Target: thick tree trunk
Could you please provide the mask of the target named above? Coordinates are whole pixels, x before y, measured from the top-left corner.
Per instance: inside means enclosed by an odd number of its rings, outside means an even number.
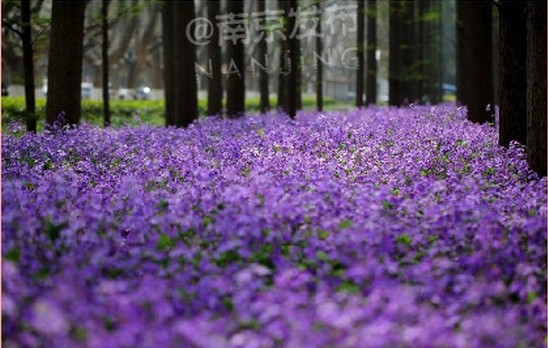
[[[227,115],[231,118],[235,118],[243,116],[245,112],[245,48],[243,40],[239,39],[235,44],[231,41],[227,41],[228,47],[228,57],[229,64],[227,86]],[[243,13],[243,2],[239,1],[229,0],[227,3],[227,13],[239,14]]]
[[[322,17],[321,13],[322,9],[321,5],[318,0],[315,4],[316,9],[317,9],[319,14],[318,25],[318,32],[319,34],[316,38],[316,69],[316,107],[318,111],[323,111],[323,67],[322,56],[323,52],[322,43]]]
[[[192,123],[198,117],[197,88],[195,68],[194,66],[196,58],[195,47],[188,39],[185,35],[178,35],[178,33],[184,33],[187,26],[195,16],[194,1],[177,2],[173,1],[164,1],[164,18],[165,22],[163,26],[164,34],[164,48],[166,91],[166,125],[170,126],[185,127]],[[168,76],[171,69],[172,76]]]
[[[464,16],[466,12],[465,7],[467,2],[460,0],[456,0],[456,74],[456,99],[459,104],[466,105],[466,91],[465,87],[466,83],[465,66],[465,59],[464,57],[466,41],[465,30],[464,24],[465,24]]]
[[[175,100],[177,107],[176,126],[186,127],[198,118],[197,84],[195,67],[196,57],[196,47],[187,39],[186,35],[179,35],[185,31],[187,26],[195,17],[195,7],[193,1],[176,2],[175,16],[176,36],[175,56],[176,58],[175,64],[177,69],[176,80],[176,95]]]
[[[22,0],[21,3],[22,39],[23,53],[24,77],[25,85],[25,109],[26,113],[25,118],[27,131],[32,132],[36,132],[36,113],[34,73],[34,64],[32,38],[31,15],[31,0]]]
[[[81,88],[82,74],[84,18],[86,1],[73,1],[53,0],[51,23],[51,30],[48,71],[48,93],[46,107],[46,121],[48,125],[53,125],[57,121],[60,114],[64,113],[64,120],[59,119],[60,124],[76,124],[80,123],[81,105]]]
[[[208,47],[208,54],[211,64],[211,75],[208,81],[208,106],[207,115],[220,115],[222,112],[222,100],[223,96],[222,81],[222,74],[221,70],[222,64],[222,57],[221,48],[219,44],[219,33],[216,27],[213,30]],[[216,23],[216,16],[220,14],[220,0],[208,0],[207,7],[208,20],[212,23]]]
[[[101,9],[102,17],[102,82],[103,112],[103,119],[104,127],[109,127],[111,122],[109,100],[110,102],[109,77],[109,57],[108,52],[109,48],[108,25],[108,9],[110,0],[102,0],[102,5]]]
[[[376,55],[377,43],[376,20],[376,0],[368,0],[368,6],[367,17],[368,21],[367,28],[367,62],[366,85],[366,105],[376,104],[377,94],[377,66]]]
[[[526,14],[526,3],[522,1],[513,1],[501,1],[499,8],[499,89],[500,111],[499,144],[507,147],[513,139],[524,145],[526,144],[526,101],[527,97],[526,92],[527,79],[526,64],[526,55],[527,51],[526,42],[527,33]]]
[[[545,1],[527,1],[527,8],[527,107],[527,158],[531,168],[541,176],[546,176],[547,172],[547,69],[546,63],[547,59],[547,5]]]
[[[278,83],[278,93],[277,108],[282,110],[287,111],[287,91],[286,87],[288,66],[287,61],[287,52],[288,46],[287,39],[280,38],[278,41],[279,45],[279,60]],[[287,6],[287,1],[283,0],[278,0],[278,10],[283,12],[286,18],[288,13]],[[284,32],[286,31],[284,28]]]
[[[266,32],[261,40],[258,44],[258,60],[263,67],[267,67],[266,69],[261,69],[259,77],[260,103],[260,109],[262,113],[266,112],[270,110],[269,91],[269,77],[267,63],[268,51],[267,43],[266,38]],[[265,11],[265,0],[257,0],[257,10],[261,13]]]
[[[358,68],[356,76],[356,90],[355,107],[362,107],[364,104],[364,77],[365,73],[364,54],[365,32],[365,0],[358,0],[358,6],[356,14],[357,16],[357,60]]]
[[[493,121],[493,101],[492,44],[492,9],[489,3],[482,1],[468,1],[458,0],[457,20],[464,26],[462,36],[463,42],[458,43],[458,48],[463,51],[456,56],[463,61],[456,63],[459,69],[458,74],[463,74],[464,80],[456,80],[461,83],[460,90],[465,94],[462,102],[468,107],[468,119],[473,122],[482,123]]]

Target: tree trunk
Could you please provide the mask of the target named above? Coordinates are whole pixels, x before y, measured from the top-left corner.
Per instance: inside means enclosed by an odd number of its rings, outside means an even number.
[[[214,27],[208,46],[208,54],[211,64],[211,75],[208,81],[208,106],[207,115],[218,115],[222,114],[222,100],[223,96],[222,81],[222,74],[221,70],[222,64],[222,57],[221,48],[219,44],[219,34],[218,29]],[[216,16],[220,14],[220,0],[208,0],[207,9],[208,20],[212,23],[216,23]]]
[[[290,36],[291,31],[295,27],[296,21],[295,16],[289,16],[287,20],[288,27],[286,32],[288,39],[289,56],[290,62],[290,69],[287,81],[287,91],[288,95],[287,108],[287,113],[291,118],[295,118],[298,107],[300,95],[300,81],[299,77],[300,73],[300,44],[297,35]],[[288,0],[288,6],[289,10],[293,9],[296,11],[298,7],[296,0]]]
[[[461,0],[456,0],[456,75],[456,99],[459,104],[466,105],[466,76],[465,72],[466,64],[464,56],[466,40],[464,23],[465,25],[465,19],[463,18],[466,13],[465,6],[466,8],[466,2]]]
[[[365,73],[364,54],[365,28],[365,0],[358,0],[358,5],[356,14],[357,16],[357,60],[358,68],[356,78],[356,90],[355,107],[362,107],[364,104],[364,77]]]
[[[457,20],[463,25],[463,38],[464,42],[458,44],[458,48],[462,50],[460,58],[463,60],[457,64],[462,71],[457,73],[463,73],[464,81],[461,81],[461,91],[465,93],[464,102],[468,109],[468,120],[478,123],[493,122],[493,98],[492,49],[492,36],[491,32],[492,20],[492,10],[491,5],[486,2],[480,1],[468,1],[458,0],[458,16]]]
[[[245,112],[245,46],[243,40],[239,39],[234,43],[231,41],[227,41],[228,47],[228,53],[229,63],[227,85],[227,115],[231,118],[235,118],[243,116]],[[227,13],[239,14],[243,13],[243,2],[231,0],[227,2]]]
[[[109,48],[108,25],[108,9],[110,0],[102,0],[102,5],[101,9],[102,17],[102,84],[103,92],[102,90],[103,104],[103,115],[104,127],[109,127],[111,122],[109,101],[110,100],[109,77],[109,59],[108,52]]]
[[[190,42],[186,36],[178,34],[185,32],[186,27],[195,17],[195,7],[193,1],[186,1],[182,2],[175,2],[176,8],[174,12],[175,16],[176,37],[175,54],[175,63],[177,71],[176,78],[176,94],[175,98],[177,114],[176,115],[176,126],[185,127],[189,125],[198,118],[197,84],[195,67],[196,55],[194,44]]]
[[[280,54],[279,59],[278,84],[278,96],[277,107],[282,110],[287,111],[287,98],[286,79],[288,67],[287,60],[287,54],[288,44],[287,39],[280,38],[278,41],[279,43]],[[278,0],[278,10],[284,12],[284,18],[286,18],[288,14],[287,5],[287,1],[283,0]],[[284,25],[287,26],[287,22],[284,22]],[[283,32],[287,31],[284,27]]]
[[[270,110],[269,93],[269,80],[268,67],[265,69],[261,69],[259,77],[260,103],[260,109],[262,113],[266,112]],[[258,60],[263,67],[267,67],[267,60],[268,50],[266,38],[266,33],[258,44]],[[257,11],[261,13],[265,11],[265,0],[257,0]]]
[[[367,62],[366,85],[366,105],[376,104],[377,94],[377,62],[376,57],[377,43],[376,20],[376,0],[368,0],[368,5],[369,7],[367,13],[368,24],[367,37]]]
[[[317,67],[316,74],[316,106],[318,111],[323,111],[323,73],[322,50],[323,52],[322,43],[322,16],[321,12],[322,10],[321,5],[319,1],[315,2],[315,6],[318,11],[319,15],[318,22],[318,32],[319,34],[316,38],[316,63]]]
[[[53,0],[51,23],[48,75],[48,93],[46,107],[46,123],[52,126],[56,120],[62,125],[67,123],[72,125],[79,124],[81,111],[81,90],[82,74],[84,17],[86,1],[73,1]],[[64,112],[64,119],[57,119]]]
[[[531,168],[541,176],[546,176],[547,172],[547,70],[546,62],[547,60],[547,5],[545,1],[527,1],[527,8],[527,83],[527,158]]]
[[[527,33],[526,14],[526,3],[522,1],[507,0],[500,2],[499,11],[499,92],[500,108],[499,145],[508,147],[512,139],[526,146],[526,102],[527,98],[526,91],[527,80],[526,63],[526,55],[527,51],[526,42]]]
[[[32,43],[31,11],[31,0],[22,0],[21,3],[22,38],[23,54],[24,76],[25,86],[25,118],[27,131],[32,132],[36,132],[36,119],[35,94],[34,71],[33,48]]]
[[[396,106],[402,106],[404,99],[403,91],[402,54],[401,46],[402,42],[403,20],[401,17],[402,7],[402,2],[395,0],[391,0],[389,3],[389,105]]]
[[[175,51],[174,47],[175,43],[174,24],[175,20],[172,14],[174,9],[174,2],[167,0],[163,2],[162,17],[163,52],[164,58],[164,82],[165,104],[165,108],[166,126],[170,126],[175,125],[175,107],[174,103],[175,91],[175,63],[174,59]]]
[[[186,127],[198,118],[197,91],[196,75],[194,65],[196,57],[194,45],[188,39],[185,35],[179,35],[175,33],[184,33],[187,26],[195,17],[194,2],[192,1],[177,2],[173,1],[164,1],[164,7],[163,20],[165,84],[166,106],[166,126]]]

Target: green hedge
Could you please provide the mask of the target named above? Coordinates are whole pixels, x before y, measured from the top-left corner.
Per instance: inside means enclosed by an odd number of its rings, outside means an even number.
[[[164,118],[164,100],[116,100],[110,100],[111,117],[113,126],[122,126],[130,123],[130,125],[144,123],[156,125],[162,125],[165,123]],[[11,120],[23,121],[25,116],[25,103],[23,97],[2,97],[2,123],[3,129]],[[102,100],[82,100],[82,121],[100,125],[102,124]],[[43,129],[45,114],[45,105],[46,101],[43,97],[36,100],[36,113],[38,116],[38,129]],[[260,98],[246,98],[246,110],[253,112],[259,112]],[[305,96],[302,101],[303,109],[313,110],[315,107],[315,97],[311,96]],[[324,98],[324,105],[326,109],[334,108],[340,105],[333,98]],[[198,107],[200,115],[205,115],[207,108],[207,100],[200,98]],[[277,103],[277,98],[271,98],[270,103],[271,107],[275,110]]]

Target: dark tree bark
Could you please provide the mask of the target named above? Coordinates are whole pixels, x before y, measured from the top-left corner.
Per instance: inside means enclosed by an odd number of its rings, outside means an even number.
[[[227,41],[228,47],[228,57],[229,67],[227,85],[227,115],[231,118],[235,118],[243,116],[245,112],[245,47],[244,43],[241,39],[234,43],[231,41]],[[227,13],[239,14],[243,13],[243,1],[228,0],[227,3]]]
[[[268,69],[261,69],[259,77],[260,103],[260,108],[261,112],[266,112],[270,110],[269,91],[269,78]],[[266,66],[268,50],[266,39],[266,35],[265,34],[258,44],[258,61],[262,66]],[[265,0],[257,0],[257,8],[258,12],[265,12]]]
[[[526,20],[526,3],[522,1],[506,0],[500,2],[499,9],[499,90],[500,110],[499,145],[508,147],[513,139],[526,146],[526,87],[527,83],[526,60],[527,49],[526,44],[527,31]]]
[[[365,0],[358,0],[358,5],[356,14],[357,16],[357,60],[358,68],[356,76],[356,90],[355,107],[362,107],[364,104],[364,77],[365,73],[364,54],[365,30]]]
[[[185,127],[191,124],[198,116],[197,89],[195,66],[194,66],[196,58],[195,47],[188,39],[185,35],[180,35],[180,33],[184,33],[187,26],[195,16],[194,1],[164,1],[164,19],[167,22],[163,24],[164,44],[164,49],[166,92],[166,125],[170,126]],[[171,68],[173,76],[167,75]],[[172,33],[168,33],[171,29]]]
[[[408,66],[408,72],[406,75],[412,79],[409,82],[409,100],[415,103],[420,103],[424,94],[425,80],[425,56],[424,52],[425,44],[424,36],[425,32],[425,26],[424,17],[427,10],[428,0],[422,1],[411,1],[409,11],[410,16],[407,20],[406,31],[407,40],[406,41],[406,45],[410,45],[410,49],[411,65]]]
[[[317,67],[316,74],[316,107],[318,111],[323,111],[323,67],[322,56],[323,52],[322,41],[322,16],[321,12],[322,10],[321,5],[319,1],[315,2],[315,6],[319,14],[318,25],[318,34],[319,34],[316,38],[316,63]]]
[[[404,90],[402,66],[402,51],[401,47],[402,43],[402,36],[404,28],[402,13],[402,1],[392,0],[389,3],[389,105],[396,106],[401,106],[405,98],[404,94]]]
[[[527,8],[527,83],[527,158],[531,168],[541,176],[546,176],[547,172],[547,69],[546,63],[547,59],[547,4],[545,1],[527,1]]]
[[[82,74],[84,18],[86,1],[73,1],[53,0],[52,12],[48,72],[48,93],[46,107],[46,121],[47,125],[53,125],[55,121],[59,121],[60,125],[67,124],[79,124],[81,111],[81,90]],[[60,113],[64,113],[64,120],[58,119]]]
[[[27,132],[36,132],[36,111],[35,94],[34,71],[33,49],[32,40],[31,13],[31,0],[21,0],[21,15],[22,33],[21,37],[22,41],[23,51],[24,78],[25,84],[25,105],[26,117],[25,116]]]
[[[207,115],[218,115],[222,113],[222,100],[223,96],[221,67],[222,65],[222,57],[221,48],[219,44],[219,34],[218,30],[215,26],[208,47],[208,53],[211,64],[211,75],[208,81],[208,108]],[[212,23],[216,23],[215,17],[220,14],[220,0],[208,0],[208,9],[207,7],[208,20]]]
[[[459,1],[457,0],[455,5],[456,7],[456,99],[459,104],[466,105],[466,92],[465,87],[466,83],[465,64],[465,60],[464,56],[465,50],[465,28],[464,26],[465,22],[463,18],[466,12],[465,8],[466,4],[465,1]]]
[[[175,125],[175,71],[175,35],[174,31],[175,25],[175,19],[173,15],[174,7],[174,2],[167,0],[163,2],[162,15],[162,25],[164,70],[165,115],[166,119],[166,126],[171,126]]]
[[[110,101],[109,78],[109,53],[108,55],[109,47],[108,24],[108,9],[110,0],[102,0],[102,5],[101,9],[102,17],[102,84],[103,92],[102,90],[103,104],[103,118],[104,127],[110,126],[111,121],[109,101]]]
[[[287,109],[287,100],[286,77],[288,73],[287,54],[288,49],[287,40],[281,38],[278,40],[280,51],[279,61],[278,82],[278,93],[277,108],[286,111]],[[287,4],[287,0],[278,0],[278,7],[279,11],[283,11],[285,19],[288,15]],[[287,25],[287,22],[284,24]],[[284,32],[286,31],[284,28]]]
[[[460,80],[458,76],[456,81],[461,83],[459,95],[463,99],[459,101],[468,107],[468,119],[473,122],[482,123],[493,121],[493,98],[492,47],[492,8],[488,2],[480,1],[471,1],[457,0],[457,22],[462,25],[462,34],[456,38],[464,41],[457,44],[458,48],[463,51],[456,55],[461,61],[456,63],[459,69],[456,74],[464,74]]]
[[[300,77],[299,79],[300,71],[300,44],[297,35],[289,35],[295,26],[296,24],[296,16],[289,16],[287,22],[288,26],[286,31],[287,35],[290,66],[290,70],[287,79],[287,113],[291,118],[295,118],[299,104],[300,94]],[[287,0],[289,10],[293,9],[296,11],[298,7],[296,0]]]
[[[368,21],[367,28],[367,62],[366,85],[366,105],[376,104],[377,94],[377,65],[376,56],[377,44],[376,21],[376,0],[368,0],[368,6],[367,17]]]

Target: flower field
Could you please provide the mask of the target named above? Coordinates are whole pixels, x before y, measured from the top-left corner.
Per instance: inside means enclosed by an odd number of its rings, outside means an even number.
[[[546,342],[547,181],[528,170],[522,147],[500,148],[498,144],[494,127],[474,125],[465,120],[465,110],[450,106],[431,107],[371,108],[346,112],[300,113],[295,121],[275,113],[232,120],[205,118],[185,130],[146,126],[104,130],[90,126],[32,135],[4,135],[2,143],[2,330],[4,347],[543,347]]]

